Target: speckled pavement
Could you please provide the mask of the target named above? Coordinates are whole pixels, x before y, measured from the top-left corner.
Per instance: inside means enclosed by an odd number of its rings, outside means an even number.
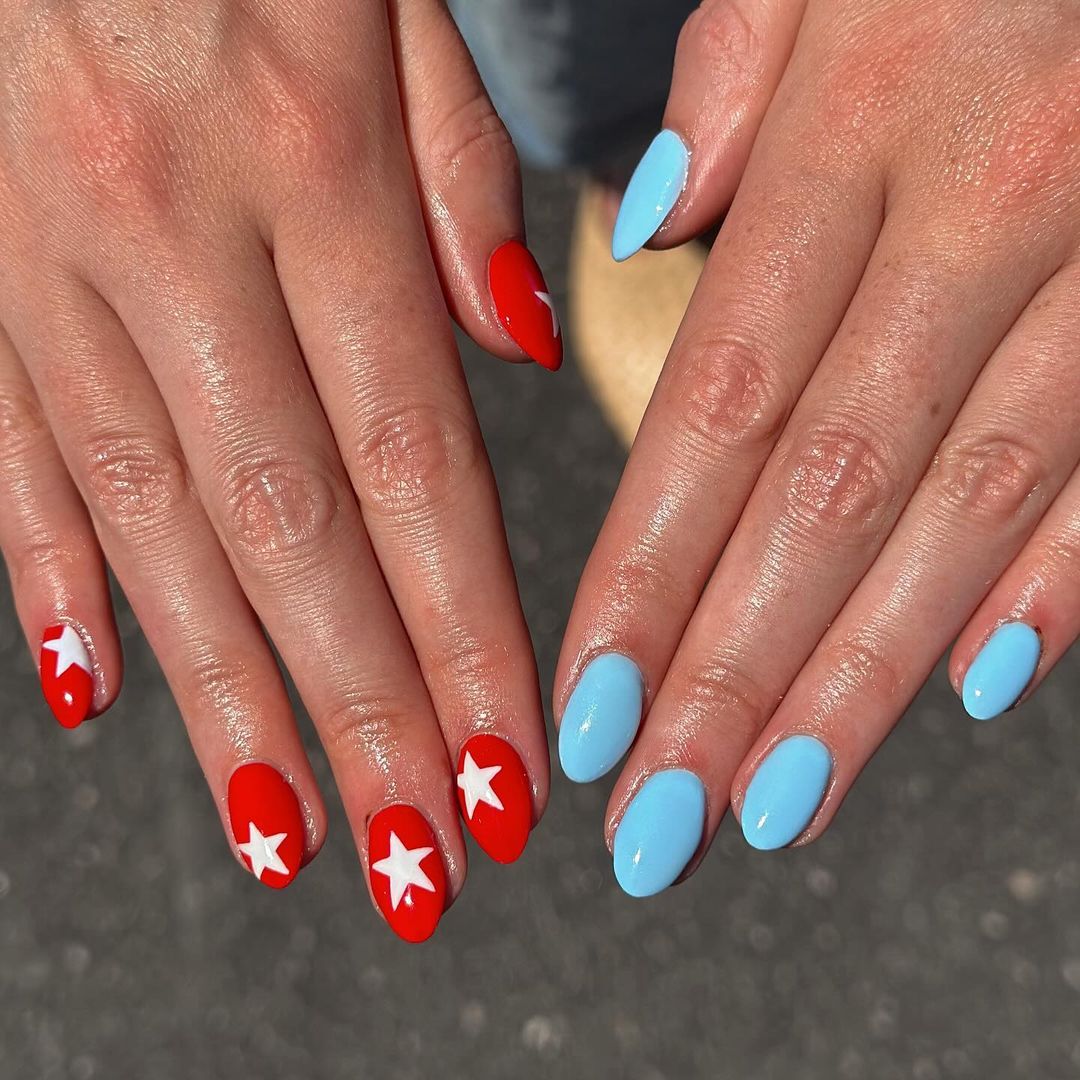
[[[1080,1075],[1080,669],[1071,658],[1023,710],[985,726],[968,721],[940,672],[863,776],[828,835],[804,851],[753,853],[728,819],[706,863],[690,882],[650,901],[629,900],[614,883],[600,835],[609,781],[576,789],[556,774],[549,812],[519,864],[503,869],[475,856],[466,890],[426,947],[397,942],[371,909],[340,809],[332,795],[330,838],[322,853],[284,894],[260,888],[231,858],[165,684],[126,607],[120,612],[128,672],[122,699],[107,717],[67,734],[48,718],[5,590],[0,611],[0,1078],[6,1080],[271,1080],[616,1078],[620,1080],[924,1080],[1020,1078],[1051,1080]],[[546,693],[575,583],[618,477],[623,456],[584,392],[571,358],[559,376],[470,354],[465,358],[503,494],[513,550]],[[565,296],[566,232],[574,194],[568,179],[530,178],[531,237],[555,293]],[[330,786],[324,760],[314,751],[319,776]]]

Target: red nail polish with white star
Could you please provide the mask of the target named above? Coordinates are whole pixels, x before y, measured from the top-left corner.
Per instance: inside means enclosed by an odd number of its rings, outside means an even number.
[[[528,776],[518,755],[506,741],[490,734],[480,734],[468,739],[459,756],[456,784],[460,810],[469,830],[483,850],[493,859],[501,863],[511,863],[520,856],[526,844],[532,823],[532,801]]]
[[[298,798],[288,782],[274,767],[261,763],[250,763],[241,766],[233,772],[228,785],[228,803],[230,823],[235,842],[246,866],[261,883],[271,888],[282,889],[291,882],[300,868],[304,848],[305,826]]]
[[[446,881],[442,858],[433,831],[425,818],[413,806],[398,804],[379,811],[370,821],[368,836],[368,857],[372,892],[378,906],[389,924],[398,936],[409,942],[423,942],[433,933],[444,911],[446,899]]]
[[[66,728],[76,728],[89,713],[94,691],[92,664],[88,650],[80,634],[69,624],[51,626],[44,631],[40,653],[39,672],[43,694],[58,722]]]
[[[560,367],[562,360],[562,338],[557,312],[538,264],[526,247],[518,241],[512,240],[501,245],[490,256],[488,269],[489,287],[497,314],[506,331],[525,353],[542,366],[553,371]]]

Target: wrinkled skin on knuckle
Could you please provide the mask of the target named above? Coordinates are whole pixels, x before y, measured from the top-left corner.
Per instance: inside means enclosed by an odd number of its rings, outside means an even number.
[[[462,174],[472,177],[486,173],[497,175],[517,172],[517,156],[508,132],[483,89],[478,87],[435,125],[422,146],[416,148],[420,167],[426,178],[440,190],[450,189]]]
[[[345,755],[359,754],[375,769],[385,775],[391,771],[402,747],[408,745],[410,733],[419,719],[410,715],[408,709],[399,704],[395,704],[392,696],[380,692],[374,687],[356,688],[319,718],[318,726],[321,736],[331,751]]]
[[[763,450],[771,446],[786,422],[789,407],[779,386],[777,376],[765,359],[766,351],[750,342],[730,337],[695,341],[687,347],[681,367],[679,399],[682,423],[690,440],[700,445]]]
[[[738,660],[718,655],[705,658],[679,673],[676,684],[678,695],[678,718],[674,723],[684,740],[694,737],[727,744],[738,745],[755,735],[771,715],[779,701],[768,696]]]
[[[834,424],[819,424],[799,433],[784,453],[782,490],[791,522],[815,534],[823,534],[834,540],[846,536],[858,538],[877,535],[884,523],[892,514],[897,493],[896,470],[874,438],[851,427]]]
[[[36,396],[30,391],[16,388],[9,384],[0,383],[0,462],[13,463],[32,449],[49,430]]]
[[[931,475],[944,502],[965,521],[982,525],[996,531],[1029,523],[1032,515],[1041,512],[1046,500],[1043,494],[1047,477],[1047,469],[1038,453],[1015,438],[988,434],[951,441],[941,448],[931,468]]]
[[[249,457],[230,467],[222,485],[222,511],[224,531],[231,549],[251,569],[262,573],[270,566],[283,566],[294,572],[298,562],[324,557],[336,523],[340,506],[339,494],[326,469],[283,453],[266,452]]]
[[[85,486],[92,510],[118,532],[132,536],[176,520],[189,502],[191,490],[186,466],[178,446],[168,439],[157,435],[125,433],[100,433],[92,437],[82,449]]]
[[[475,478],[485,455],[478,434],[468,422],[440,406],[418,405],[396,405],[370,412],[362,425],[362,433],[356,444],[356,456],[364,499],[380,512],[403,514],[427,513],[444,503],[463,484]]]
[[[741,85],[750,88],[762,79],[765,66],[766,43],[762,36],[762,4],[751,0],[702,0],[699,6],[688,18],[681,31],[677,46],[678,63],[685,63],[689,56],[706,70],[712,82],[738,78]]]

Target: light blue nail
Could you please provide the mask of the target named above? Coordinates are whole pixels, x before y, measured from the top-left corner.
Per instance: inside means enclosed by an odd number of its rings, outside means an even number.
[[[743,832],[748,844],[760,850],[773,850],[788,845],[804,831],[821,803],[832,769],[831,755],[823,743],[810,735],[793,735],[778,743],[758,767],[747,790],[741,814]]]
[[[599,655],[585,667],[565,709],[559,734],[559,755],[563,770],[569,779],[581,783],[593,781],[608,772],[630,748],[641,720],[644,684],[641,672],[633,661],[617,652]]]
[[[965,709],[974,719],[987,720],[996,717],[1012,706],[1020,697],[1035,673],[1041,652],[1041,641],[1038,633],[1031,627],[1021,622],[1005,623],[995,631],[974,659],[965,676],[962,689],[962,698]]]
[[[705,792],[701,780],[691,772],[679,768],[657,772],[646,780],[627,808],[616,830],[613,847],[615,876],[622,889],[631,896],[642,897],[654,895],[671,885],[687,865],[700,843],[705,820]]]
[[[619,209],[612,237],[612,255],[618,261],[623,261],[639,250],[654,234],[668,215],[686,184],[689,162],[689,153],[681,138],[673,131],[664,129],[655,137],[639,162],[628,184]]]

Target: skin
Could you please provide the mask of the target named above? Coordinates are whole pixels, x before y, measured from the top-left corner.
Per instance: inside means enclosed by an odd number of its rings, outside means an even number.
[[[534,662],[506,547],[495,487],[454,344],[450,315],[481,345],[511,361],[525,359],[499,325],[486,285],[487,257],[503,241],[523,235],[517,161],[449,17],[439,2],[204,3],[85,2],[61,5],[0,2],[0,502],[0,536],[24,630],[35,653],[45,625],[72,620],[92,642],[99,713],[119,692],[120,656],[103,567],[108,558],[163,666],[226,827],[228,777],[244,761],[267,761],[289,778],[309,819],[305,860],[324,842],[326,816],[264,628],[287,665],[326,748],[365,869],[367,820],[384,805],[407,801],[427,816],[439,841],[453,896],[465,881],[465,855],[454,793],[454,766],[461,744],[478,731],[495,732],[516,747],[531,777],[537,819],[547,798],[547,751]]]
[[[665,126],[680,132],[691,151],[689,184],[653,245],[677,245],[727,213],[634,445],[622,482],[580,583],[556,677],[555,708],[559,717],[581,670],[593,656],[613,649],[634,658],[646,677],[646,717],[608,805],[608,843],[627,804],[649,775],[667,767],[689,768],[704,780],[708,809],[700,860],[730,804],[737,813],[757,764],[786,735],[812,733],[828,746],[836,764],[823,803],[798,844],[821,835],[860,771],[958,634],[950,670],[955,686],[996,625],[1017,618],[1039,627],[1044,646],[1036,683],[1078,635],[1080,587],[1080,368],[1076,353],[1080,273],[1080,8],[1076,4],[889,0],[811,0],[807,4],[705,2],[681,35]]]

